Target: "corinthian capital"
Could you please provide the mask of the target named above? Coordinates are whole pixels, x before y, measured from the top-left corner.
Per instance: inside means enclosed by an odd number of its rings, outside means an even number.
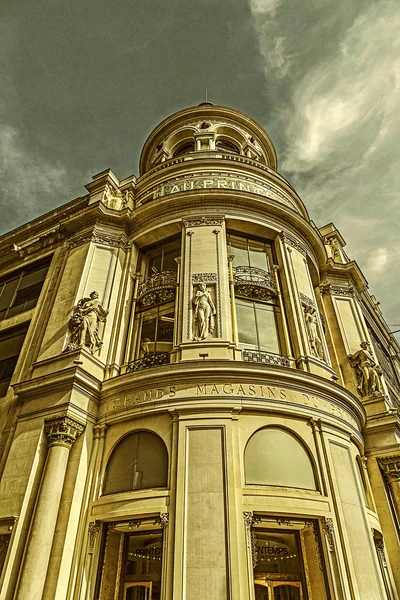
[[[56,446],[63,446],[70,449],[73,444],[84,429],[84,424],[68,416],[60,416],[58,417],[50,418],[45,420],[45,430],[49,443],[49,447]]]
[[[398,455],[394,455],[382,457],[378,457],[377,459],[379,466],[385,477],[388,483],[400,482],[400,454]]]

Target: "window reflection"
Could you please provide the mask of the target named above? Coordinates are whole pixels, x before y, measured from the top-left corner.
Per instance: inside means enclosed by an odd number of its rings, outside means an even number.
[[[158,532],[145,532],[127,536],[126,545],[126,557],[124,567],[124,596],[125,600],[160,600],[161,590],[162,554],[162,531]]]

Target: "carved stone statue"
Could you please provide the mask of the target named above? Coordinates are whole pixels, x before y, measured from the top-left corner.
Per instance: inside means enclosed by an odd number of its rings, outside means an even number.
[[[338,245],[338,243],[336,239],[332,237],[328,239],[328,245],[329,245],[334,262],[338,262],[342,263],[343,262]]]
[[[100,304],[98,292],[93,291],[88,298],[82,298],[78,303],[72,316],[69,320],[70,338],[70,343],[65,350],[74,350],[83,346],[88,346],[92,354],[99,351],[103,342],[100,340],[98,331],[99,323],[105,321],[108,313]]]
[[[318,330],[318,323],[315,308],[309,305],[304,307],[304,314],[306,326],[307,333],[311,349],[311,353],[318,358],[324,359],[324,355],[322,342]]]
[[[206,284],[203,281],[198,284],[198,289],[193,298],[193,331],[194,335],[193,339],[197,341],[203,340],[213,333],[215,326],[215,318],[216,310],[211,295],[207,290]]]
[[[382,384],[380,378],[382,371],[379,365],[375,361],[369,342],[364,341],[360,345],[362,349],[351,355],[347,355],[351,366],[356,369],[357,381],[357,388],[361,396],[378,396],[383,394]]]

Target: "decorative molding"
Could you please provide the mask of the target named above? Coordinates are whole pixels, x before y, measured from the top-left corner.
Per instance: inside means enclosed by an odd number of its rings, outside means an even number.
[[[334,552],[334,526],[333,519],[331,518],[325,517],[322,521],[322,529],[327,541],[328,547],[330,552]]]
[[[19,516],[9,516],[7,517],[0,517],[0,527],[6,527],[10,533],[12,531],[15,525],[18,521],[19,520]]]
[[[308,419],[307,423],[311,426],[312,430],[313,434],[314,433],[317,431],[320,433],[322,433],[322,423],[321,419],[316,419],[313,417],[312,417]]]
[[[201,283],[199,282],[210,283],[216,283],[217,281],[217,273],[193,273],[192,276],[192,284]]]
[[[348,297],[356,297],[356,291],[353,286],[343,287],[345,286],[336,286],[329,283],[324,284],[320,284],[319,287],[322,295],[328,295]]]
[[[88,536],[89,548],[89,552],[93,552],[97,536],[98,536],[100,527],[99,526],[96,522],[97,521],[90,521],[88,527]]]
[[[110,235],[98,233],[95,232],[84,235],[79,236],[72,239],[68,242],[68,247],[72,249],[80,245],[87,243],[95,243],[117,248],[121,248],[123,251],[128,252],[132,247],[132,242],[127,239],[126,236],[120,236],[118,237]]]
[[[261,521],[254,517],[251,512],[243,512],[244,523],[248,534],[248,547],[251,552],[252,563],[253,569],[257,566],[258,560],[257,544],[254,530],[254,526]]]
[[[252,362],[265,365],[272,366],[290,367],[290,361],[287,357],[276,354],[263,351],[256,350],[244,349],[242,353],[242,360],[245,362]]]
[[[18,245],[14,244],[11,245],[11,251],[18,252],[21,258],[28,256],[38,251],[43,250],[47,248],[64,240],[66,235],[65,230],[58,226],[53,229],[34,239],[22,245]]]
[[[93,427],[93,437],[95,440],[98,439],[104,439],[106,434],[106,431],[108,427],[106,424],[102,424],[104,425],[97,425]]]
[[[377,457],[377,461],[380,468],[386,480],[389,484],[394,483],[400,483],[400,454],[396,455],[392,455],[383,457]]]
[[[70,449],[75,441],[84,430],[85,424],[67,416],[61,416],[59,417],[50,418],[45,420],[45,430],[49,443],[49,448],[56,446],[62,446]]]
[[[316,308],[316,306],[315,301],[304,294],[300,292],[299,293],[300,300],[303,305],[312,306],[312,307]]]
[[[214,216],[208,217],[205,216],[191,219],[182,219],[183,223],[186,228],[192,227],[205,226],[222,226],[225,219],[224,217]]]
[[[169,525],[169,513],[161,513],[159,518],[156,519],[155,524],[156,524],[160,525],[162,529],[166,529]]]
[[[307,256],[308,252],[306,248],[297,240],[286,233],[283,233],[282,238],[285,243],[298,251],[305,256]]]

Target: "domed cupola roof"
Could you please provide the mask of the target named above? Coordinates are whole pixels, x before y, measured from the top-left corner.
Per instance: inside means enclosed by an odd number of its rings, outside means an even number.
[[[246,115],[236,110],[221,106],[217,106],[210,102],[204,102],[199,105],[182,110],[170,116],[160,123],[152,132],[146,141],[143,148],[140,161],[140,174],[142,175],[160,163],[182,156],[184,160],[191,160],[197,157],[203,157],[206,151],[210,157],[236,154],[258,162],[274,170],[277,170],[277,159],[274,147],[266,132],[253,120]]]

